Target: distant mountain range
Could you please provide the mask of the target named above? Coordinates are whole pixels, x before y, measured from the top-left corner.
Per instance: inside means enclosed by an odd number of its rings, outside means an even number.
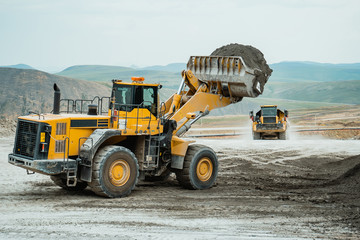
[[[149,67],[149,69],[137,69],[126,67],[116,66],[94,65],[81,65],[70,67],[56,74],[62,76],[80,79],[92,81],[103,82],[109,82],[113,79],[118,79],[126,81],[131,81],[131,77],[138,76],[144,77],[147,82],[152,83],[160,83],[165,86],[169,88],[177,88],[179,83],[178,83],[181,78],[181,72],[176,72],[157,70],[148,70],[153,67]],[[158,68],[158,66],[154,66],[154,68]]]
[[[178,82],[181,77],[180,72],[186,68],[186,63],[175,63],[164,66],[152,66],[144,68],[133,68],[113,66],[86,65],[74,66],[57,73],[58,75],[93,81],[108,81],[115,78],[119,78],[123,80],[129,80],[133,76],[143,76],[151,82],[161,82],[165,87],[176,88]],[[360,63],[348,64],[329,64],[310,62],[280,62],[282,63],[270,64],[270,66],[273,70],[272,76],[270,77],[269,81],[274,82],[318,82],[337,81],[360,80]]]
[[[266,98],[285,99],[303,101],[326,102],[335,103],[360,104],[360,97],[357,96],[360,89],[360,63],[350,64],[327,64],[311,62],[282,62],[270,65],[273,69],[273,73],[265,87],[264,93],[262,97]],[[164,66],[154,66],[143,69],[139,69],[109,66],[97,66],[85,65],[68,68],[57,74],[59,75],[88,80],[93,81],[108,81],[114,78],[119,78],[128,82],[132,76],[144,76],[148,82],[159,82],[167,88],[172,89],[177,89],[181,79],[180,73],[185,64],[177,63]]]
[[[348,64],[333,64],[310,62],[280,62],[282,63],[271,64],[270,66],[273,70],[272,76],[270,77],[270,81],[273,82],[281,81],[282,82],[302,82],[306,81],[321,82],[333,81],[356,80],[360,80],[360,63]]]
[[[23,69],[29,65],[17,65],[0,67],[0,82],[2,86],[0,90],[0,117],[11,118],[25,114],[29,111],[46,112],[51,111],[53,102],[53,91],[52,86],[55,81],[62,91],[62,98],[75,98],[90,99],[97,95],[102,96],[110,96],[111,79],[120,79],[129,82],[132,76],[144,76],[147,83],[161,83],[164,87],[160,91],[161,101],[165,101],[178,87],[181,80],[181,71],[185,69],[185,64],[176,63],[163,66],[152,66],[144,68],[133,68],[117,66],[83,65],[69,67],[56,75],[32,69]],[[274,71],[265,88],[263,95],[257,98],[246,98],[241,102],[223,109],[216,110],[213,114],[223,114],[246,113],[260,104],[276,104],[283,108],[291,109],[304,108],[312,108],[342,104],[360,104],[360,63],[352,64],[327,64],[308,62],[284,62],[270,65]]]
[[[159,65],[158,65],[141,68],[138,69],[146,70],[163,71],[169,72],[180,73],[184,70],[186,69],[186,63],[174,63],[163,66]]]
[[[24,64],[16,64],[16,65],[0,66],[0,68],[9,68],[24,69],[34,69],[34,68],[28,65]]]
[[[165,86],[171,88],[177,88],[178,82],[181,77],[181,71],[186,69],[186,63],[173,63],[163,66],[157,65],[140,68],[116,66],[98,65],[82,65],[72,66],[60,72],[56,73],[57,75],[79,79],[101,82],[109,82],[113,79],[121,79],[127,81],[133,76],[142,76],[151,83],[161,83]],[[309,62],[279,62],[281,63],[269,64],[273,71],[272,75],[268,81],[275,82],[320,82],[337,81],[360,80],[360,63],[346,64],[336,64]],[[24,69],[35,69],[30,66],[25,64],[16,64],[18,65],[0,66],[1,67]]]

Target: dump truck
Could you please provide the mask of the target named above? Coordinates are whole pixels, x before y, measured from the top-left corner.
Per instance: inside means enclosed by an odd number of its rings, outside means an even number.
[[[248,67],[241,56],[191,56],[187,64],[187,69],[182,72],[182,79],[178,90],[166,101],[160,103],[159,96],[161,85],[146,83],[142,77],[133,77],[131,83],[120,80],[112,80],[111,97],[96,97],[90,100],[61,99],[60,87],[54,84],[54,104],[52,113],[34,114],[19,117],[13,151],[8,157],[8,163],[26,169],[28,173],[48,174],[55,184],[69,191],[78,191],[90,187],[95,194],[106,197],[123,197],[129,195],[134,188],[138,180],[149,180],[163,179],[173,172],[181,186],[190,189],[206,189],[212,187],[218,174],[218,159],[213,149],[182,137],[196,121],[208,114],[211,110],[239,102],[244,97],[256,97],[260,95],[269,76],[262,74],[260,70]]]
[[[282,111],[278,109],[276,105],[264,105],[259,107],[262,108],[255,114],[251,110],[249,114],[252,121],[252,134],[254,140],[267,139],[275,139],[286,140],[287,136],[288,123],[287,119],[288,115],[288,111],[286,110]]]

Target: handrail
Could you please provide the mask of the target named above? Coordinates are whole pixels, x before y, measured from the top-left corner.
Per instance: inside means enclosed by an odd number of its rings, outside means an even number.
[[[65,170],[68,170],[69,154],[70,144],[69,146],[70,142],[69,144],[70,140],[69,137],[67,137],[63,140],[65,141],[64,146],[63,162],[64,169],[63,169],[65,173]],[[66,142],[67,144],[67,149],[66,146]],[[66,159],[65,157],[66,155]]]
[[[84,110],[83,108],[85,103],[89,103],[88,105],[90,104],[97,103],[98,109],[97,109],[99,114],[107,113],[107,109],[106,111],[103,111],[103,104],[104,100],[108,100],[110,104],[110,97],[103,97],[95,96],[92,100],[86,99],[61,99],[60,102],[65,102],[66,108],[66,110],[62,110],[59,112],[66,113],[73,113],[71,112],[79,113],[81,114],[86,112],[85,108]],[[71,110],[70,108],[71,105]]]
[[[150,103],[151,106],[152,102],[148,101],[144,101],[140,104],[124,104],[114,103],[113,107],[117,114],[116,115],[112,115],[111,118],[113,117],[117,117],[119,119],[124,119],[125,121],[125,128],[124,133],[128,132],[126,131],[128,123],[128,119],[136,119],[136,126],[135,133],[138,133],[139,120],[142,119],[146,120],[147,119],[149,120],[147,128],[149,131],[149,133],[151,133],[150,129],[151,129],[152,112],[146,106],[145,108],[145,103]],[[149,116],[142,117],[141,118],[139,113],[141,108],[144,108],[149,110]],[[128,112],[130,112],[134,110],[135,108],[137,112],[136,117],[130,117],[128,116]],[[120,116],[120,111],[125,112],[125,116]],[[118,122],[118,126],[119,128],[119,124]]]

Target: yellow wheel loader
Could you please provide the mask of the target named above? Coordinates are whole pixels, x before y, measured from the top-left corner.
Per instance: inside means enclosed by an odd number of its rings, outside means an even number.
[[[252,121],[252,134],[254,140],[267,139],[274,139],[287,140],[287,133],[288,123],[287,119],[288,115],[288,111],[286,110],[282,111],[278,109],[276,105],[263,105],[259,111],[254,115],[253,111],[250,112],[250,118]]]
[[[183,187],[191,189],[208,189],[214,184],[218,171],[218,160],[215,152],[209,147],[193,143],[194,141],[181,138],[191,125],[214,109],[238,102],[244,97],[256,97],[261,94],[269,76],[256,69],[249,68],[241,57],[211,56],[191,56],[188,62],[187,69],[182,72],[182,79],[178,91],[165,102],[160,103],[159,96],[160,84],[147,84],[142,77],[132,78],[132,82],[124,82],[120,80],[114,80],[110,97],[97,97],[90,101],[82,100],[60,99],[60,88],[54,83],[54,105],[52,113],[31,115],[19,117],[13,153],[8,155],[8,162],[16,166],[24,168],[30,173],[34,172],[49,175],[55,184],[70,191],[81,190],[89,186],[96,195],[108,197],[124,197],[131,193],[139,179],[163,179],[174,171],[179,182]]]

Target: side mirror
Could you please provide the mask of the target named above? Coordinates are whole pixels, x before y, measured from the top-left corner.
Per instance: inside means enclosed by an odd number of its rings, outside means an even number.
[[[288,111],[286,110],[284,110],[285,117],[288,117]]]
[[[254,121],[253,111],[250,111],[249,114],[250,119],[253,121]]]

